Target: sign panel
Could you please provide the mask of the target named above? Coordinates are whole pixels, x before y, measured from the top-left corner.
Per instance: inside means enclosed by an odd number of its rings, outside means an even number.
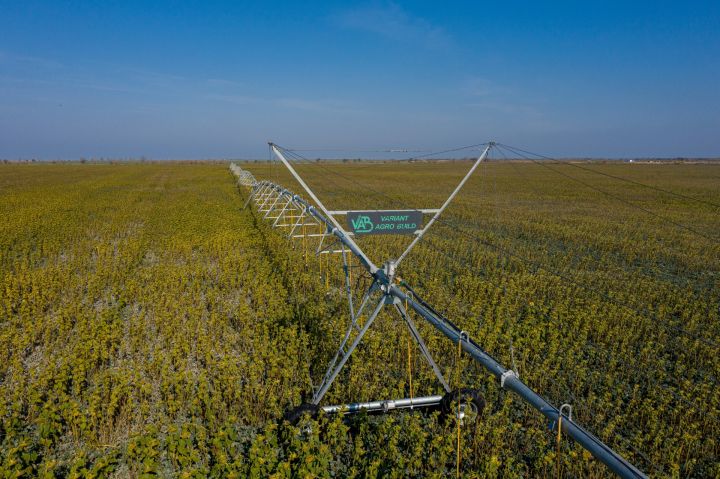
[[[412,234],[417,230],[422,228],[423,213],[418,210],[407,210],[405,211],[347,211],[347,217],[348,226],[355,235],[382,234]]]

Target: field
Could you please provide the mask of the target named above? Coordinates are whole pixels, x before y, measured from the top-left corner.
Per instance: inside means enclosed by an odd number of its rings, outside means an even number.
[[[305,435],[278,419],[287,408],[299,404],[322,376],[348,321],[338,256],[317,258],[298,240],[291,242],[252,209],[242,209],[248,190],[237,185],[226,163],[153,163],[145,164],[0,164],[0,470],[2,477],[443,477],[456,474],[456,425],[433,414],[413,413],[343,419],[325,416]],[[571,403],[574,418],[652,477],[720,477],[720,356],[720,194],[720,164],[589,164],[585,167],[523,162],[492,162],[482,165],[444,217],[402,264],[399,275],[506,366],[516,363],[522,380],[557,405]],[[458,359],[454,345],[417,319],[427,343],[452,386],[480,387],[488,404],[480,423],[462,429],[460,469],[463,477],[557,477],[610,477],[608,469],[566,438],[559,445],[540,414],[500,388],[495,379],[466,357]],[[299,170],[331,209],[437,208],[470,165],[460,161],[400,164],[336,163],[302,165]],[[407,333],[394,316],[381,315],[323,402],[327,404],[408,396]],[[364,237],[361,245],[377,264],[400,253],[407,237]],[[440,392],[430,369],[415,352],[411,357],[415,395]],[[302,194],[300,187],[276,164],[241,164],[259,179],[271,179]],[[683,197],[616,179],[613,175],[678,193]]]

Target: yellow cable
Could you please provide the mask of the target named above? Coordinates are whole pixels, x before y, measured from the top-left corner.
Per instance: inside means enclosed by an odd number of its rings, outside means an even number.
[[[461,396],[459,393],[461,383],[460,368],[461,342],[462,337],[458,341],[458,346],[456,359],[457,371],[458,371],[457,376],[458,379],[457,384],[458,397],[457,412],[457,443],[456,466],[456,477],[459,478],[460,476],[461,448],[461,440],[460,417],[459,418]]]
[[[459,478],[460,476],[460,466],[461,456],[460,447],[461,435],[460,426],[460,422],[458,419],[457,424],[457,451],[456,464],[457,462],[456,471],[456,477]]]
[[[561,411],[558,416],[557,435],[557,455],[556,459],[557,465],[557,478],[559,479],[561,475],[561,464],[560,460],[561,436],[562,414]]]
[[[414,397],[413,384],[412,379],[412,375],[411,352],[411,340],[409,335],[407,339],[408,365],[409,389],[411,402],[411,405]]]
[[[409,388],[411,403],[414,397],[413,384],[412,378],[411,349],[411,339],[409,334],[407,339],[408,363],[408,368]],[[407,297],[405,300],[405,307],[406,315],[409,315]]]

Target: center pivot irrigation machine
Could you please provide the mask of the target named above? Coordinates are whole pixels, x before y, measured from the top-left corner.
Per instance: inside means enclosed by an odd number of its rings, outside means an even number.
[[[501,388],[515,393],[549,420],[553,429],[571,437],[619,476],[625,478],[645,478],[645,474],[573,420],[570,406],[565,404],[557,408],[521,381],[516,371],[504,367],[463,331],[416,294],[410,286],[396,276],[396,269],[442,214],[495,145],[492,141],[486,144],[468,171],[442,205],[436,209],[365,211],[329,211],[286,158],[290,152],[273,143],[269,143],[272,153],[280,160],[309,196],[312,203],[289,190],[270,181],[257,181],[251,173],[234,164],[230,166],[240,185],[251,188],[245,207],[254,201],[258,212],[271,221],[274,228],[287,228],[289,238],[318,239],[316,254],[341,253],[348,302],[350,322],[321,382],[314,391],[311,401],[291,411],[286,417],[292,419],[321,409],[328,413],[351,413],[361,411],[386,411],[405,408],[438,407],[457,416],[460,421],[475,418],[482,410],[484,402],[478,391],[466,388],[452,391],[407,311],[410,309],[449,339],[498,379]],[[444,395],[406,398],[340,405],[320,406],[320,402],[384,306],[394,309],[399,315],[445,391]],[[407,234],[415,236],[401,255],[377,266],[353,239],[366,234]],[[349,263],[354,256],[372,279],[358,307],[353,302]],[[346,216],[348,231],[336,218]],[[424,215],[433,215],[425,226],[421,226]]]

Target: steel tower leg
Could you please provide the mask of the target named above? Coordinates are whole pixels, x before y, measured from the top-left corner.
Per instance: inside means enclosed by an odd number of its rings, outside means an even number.
[[[413,320],[409,316],[401,304],[395,302],[394,306],[400,315],[406,323],[411,334],[419,346],[423,355],[430,365],[446,392],[451,392],[451,389],[431,355],[420,334]]]
[[[376,318],[385,303],[386,297],[383,295],[378,302],[376,308],[360,330],[348,350],[342,356],[337,365],[332,365],[322,383],[312,399],[312,403],[317,405],[322,399],[333,382],[369,328]],[[357,323],[353,321],[351,327]],[[341,348],[338,353],[342,350],[342,345]],[[352,331],[349,328],[348,332]]]

